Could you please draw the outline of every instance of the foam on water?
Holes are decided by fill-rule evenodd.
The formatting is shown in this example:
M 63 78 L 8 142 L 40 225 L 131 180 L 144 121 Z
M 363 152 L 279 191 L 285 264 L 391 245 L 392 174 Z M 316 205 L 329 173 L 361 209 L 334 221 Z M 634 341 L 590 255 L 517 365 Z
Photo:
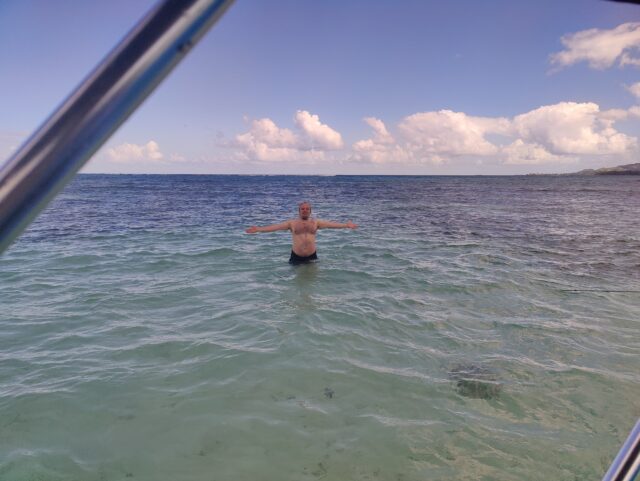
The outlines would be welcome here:
M 635 221 L 640 203 L 637 180 L 629 178 L 516 177 L 512 178 L 410 177 L 80 176 L 0 260 L 0 480 L 347 480 L 576 480 L 600 479 L 640 412 L 638 309 L 640 305 L 640 229 Z M 289 234 L 244 235 L 245 226 L 278 222 L 293 215 L 299 199 L 310 199 L 318 217 L 357 222 L 358 231 L 320 231 L 317 265 L 288 266 Z

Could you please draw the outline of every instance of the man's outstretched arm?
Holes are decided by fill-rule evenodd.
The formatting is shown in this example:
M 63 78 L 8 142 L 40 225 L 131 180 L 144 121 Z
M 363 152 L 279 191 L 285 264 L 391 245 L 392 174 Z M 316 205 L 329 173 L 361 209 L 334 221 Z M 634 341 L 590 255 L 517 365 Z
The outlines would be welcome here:
M 347 223 L 341 223 L 329 221 L 322 220 L 318 220 L 317 222 L 318 228 L 345 228 L 356 229 L 358 226 L 349 220 Z
M 260 232 L 273 232 L 283 230 L 290 230 L 290 221 L 286 221 L 279 224 L 275 224 L 267 226 L 258 227 L 256 226 L 252 226 L 246 229 L 246 233 L 252 234 Z

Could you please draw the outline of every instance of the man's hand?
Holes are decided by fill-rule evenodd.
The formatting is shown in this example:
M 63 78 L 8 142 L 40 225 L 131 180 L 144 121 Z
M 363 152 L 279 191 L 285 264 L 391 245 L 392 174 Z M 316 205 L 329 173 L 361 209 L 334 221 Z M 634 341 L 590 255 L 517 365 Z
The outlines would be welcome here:
M 247 229 L 246 228 L 246 233 L 250 234 L 254 234 L 258 232 L 258 228 L 256 226 L 252 226 Z
M 356 229 L 358 226 L 351 221 L 349 221 L 346 223 L 346 227 L 352 229 Z

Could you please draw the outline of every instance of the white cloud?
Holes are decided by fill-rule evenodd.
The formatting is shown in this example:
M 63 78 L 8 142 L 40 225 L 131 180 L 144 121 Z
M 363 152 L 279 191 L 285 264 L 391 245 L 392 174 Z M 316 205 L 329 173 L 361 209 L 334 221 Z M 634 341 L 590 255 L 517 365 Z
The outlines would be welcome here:
M 252 121 L 250 131 L 245 134 L 237 136 L 236 140 L 242 144 L 252 143 L 265 145 L 272 148 L 292 148 L 296 147 L 298 140 L 291 130 L 285 129 L 280 129 L 271 119 L 266 118 Z
M 461 112 L 443 111 L 417 113 L 404 118 L 398 125 L 399 140 L 395 140 L 381 120 L 372 118 L 364 119 L 374 129 L 374 137 L 354 142 L 350 160 L 374 163 L 439 164 L 451 161 L 456 158 L 477 162 L 487 157 L 508 164 L 531 164 L 576 162 L 580 155 L 623 155 L 637 148 L 637 139 L 617 131 L 614 127 L 616 121 L 623 120 L 632 115 L 640 115 L 640 108 L 627 110 L 615 109 L 601 111 L 596 103 L 561 102 L 553 105 L 543 106 L 510 119 L 500 118 L 473 117 Z M 506 145 L 497 144 L 495 136 L 504 141 Z M 489 140 L 492 134 L 495 141 Z
M 340 133 L 320 122 L 319 117 L 306 111 L 297 111 L 294 117 L 298 132 L 294 132 L 288 129 L 278 127 L 271 119 L 267 118 L 252 121 L 249 131 L 243 134 L 236 135 L 235 142 L 231 145 L 239 148 L 238 159 L 248 161 L 279 162 L 292 162 L 313 163 L 324 159 L 326 151 L 342 149 L 343 141 Z
M 616 121 L 624 120 L 629 116 L 629 111 L 622 109 L 611 109 L 602 111 L 598 114 L 601 121 L 611 121 L 615 122 Z
M 235 158 L 240 161 L 313 163 L 343 159 L 354 162 L 407 165 L 436 165 L 454 162 L 478 165 L 486 163 L 517 165 L 577 162 L 582 156 L 625 156 L 638 150 L 638 139 L 615 129 L 616 122 L 640 116 L 640 108 L 601 110 L 596 103 L 561 102 L 556 104 L 542 106 L 512 118 L 471 116 L 465 113 L 448 110 L 415 113 L 404 118 L 391 130 L 380 118 L 367 117 L 362 120 L 372 129 L 372 136 L 353 143 L 350 148 L 344 149 L 341 135 L 329 126 L 322 124 L 317 116 L 300 110 L 294 116 L 295 130 L 283 129 L 267 118 L 252 121 L 247 132 L 237 135 L 229 146 L 236 148 Z
M 299 111 L 296 112 L 295 119 L 296 124 L 303 133 L 303 141 L 306 141 L 304 146 L 315 148 L 322 150 L 338 150 L 343 148 L 344 144 L 340 134 L 325 124 L 321 123 L 318 116 L 311 114 L 307 111 Z
M 411 151 L 404 147 L 396 143 L 394 138 L 388 131 L 383 121 L 373 117 L 368 117 L 363 119 L 374 131 L 374 137 L 369 139 L 361 140 L 353 144 L 350 160 L 360 162 L 380 164 L 394 162 L 407 164 L 416 163 Z
M 613 120 L 608 115 L 602 115 L 597 104 L 589 103 L 562 102 L 557 104 L 541 107 L 524 114 L 516 116 L 513 121 L 515 132 L 524 142 L 540 145 L 552 154 L 561 155 L 584 154 L 582 155 L 622 154 L 637 146 L 637 139 L 618 132 L 613 127 Z
M 509 165 L 518 164 L 526 164 L 533 165 L 537 164 L 554 163 L 577 162 L 577 157 L 555 155 L 551 153 L 544 147 L 535 143 L 525 143 L 522 139 L 518 139 L 502 149 L 503 154 L 505 159 L 504 163 Z
M 628 54 L 624 53 L 621 57 L 620 62 L 620 66 L 622 67 L 628 65 L 639 67 L 640 67 L 640 58 L 636 58 L 632 57 Z
M 636 55 L 640 45 L 640 21 L 622 24 L 611 30 L 591 29 L 563 36 L 561 41 L 566 49 L 551 55 L 551 63 L 559 67 L 565 67 L 583 61 L 588 62 L 589 66 L 596 69 L 603 69 L 611 67 L 617 62 L 619 66 L 629 65 L 640 66 L 640 59 Z
M 372 117 L 367 117 L 363 120 L 374 130 L 375 136 L 373 141 L 378 144 L 390 144 L 394 142 L 394 139 L 388 131 L 383 121 L 379 119 Z
M 371 139 L 366 139 L 354 143 L 350 160 L 354 161 L 379 164 L 388 163 L 392 163 L 413 164 L 417 163 L 413 153 L 405 147 L 397 144 L 388 144 L 378 143 Z M 441 163 L 441 159 L 432 159 L 432 163 Z
M 444 110 L 436 112 L 427 112 L 417 113 L 404 118 L 398 126 L 399 140 L 395 140 L 381 120 L 373 118 L 364 118 L 374 131 L 374 138 L 361 140 L 353 144 L 351 160 L 376 163 L 441 164 L 452 158 L 464 156 L 483 156 L 496 155 L 499 151 L 498 147 L 485 138 L 489 134 L 506 134 L 510 132 L 510 122 L 504 118 L 495 118 L 473 117 L 461 112 Z
M 125 143 L 107 150 L 107 154 L 109 159 L 114 162 L 156 162 L 161 161 L 165 158 L 157 142 L 152 140 L 143 145 Z
M 627 90 L 633 94 L 636 98 L 640 99 L 640 81 L 629 86 L 627 86 Z
M 492 155 L 498 152 L 498 148 L 484 137 L 491 133 L 503 134 L 509 132 L 509 124 L 508 119 L 475 117 L 469 116 L 464 113 L 447 110 L 442 110 L 437 112 L 416 113 L 403 119 L 398 126 L 400 134 L 413 151 L 426 157 L 451 157 L 467 155 Z

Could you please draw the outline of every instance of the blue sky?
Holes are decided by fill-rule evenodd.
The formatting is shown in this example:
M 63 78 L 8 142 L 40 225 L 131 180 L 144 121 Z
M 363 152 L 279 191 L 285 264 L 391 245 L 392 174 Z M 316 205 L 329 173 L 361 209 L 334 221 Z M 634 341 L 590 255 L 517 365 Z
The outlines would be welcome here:
M 328 0 L 239 0 L 168 78 L 90 161 L 83 171 L 125 173 L 376 174 L 524 174 L 532 172 L 568 172 L 640 161 L 640 6 L 595 0 L 424 1 Z M 78 0 L 3 0 L 0 6 L 0 157 L 4 161 L 155 2 L 146 0 L 111 0 L 107 2 L 85 2 Z

